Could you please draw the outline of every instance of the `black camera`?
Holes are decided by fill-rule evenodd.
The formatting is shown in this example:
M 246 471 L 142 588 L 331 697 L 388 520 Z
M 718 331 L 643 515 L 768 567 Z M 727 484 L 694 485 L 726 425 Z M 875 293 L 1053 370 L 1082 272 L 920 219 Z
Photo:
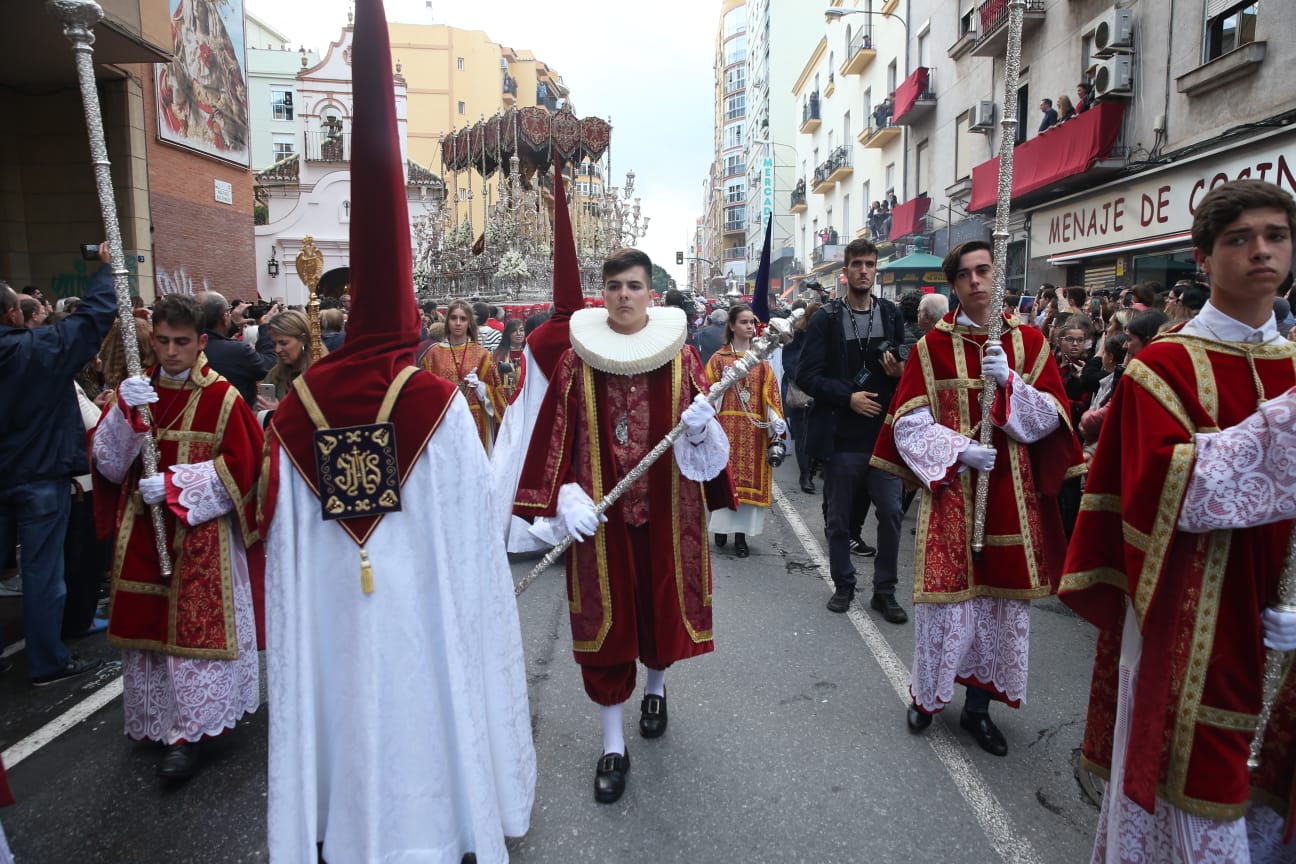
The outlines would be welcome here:
M 854 378 L 852 383 L 856 390 L 880 393 L 893 385 L 887 374 L 870 371 L 870 366 L 881 368 L 882 359 L 889 351 L 901 362 L 907 360 L 913 346 L 907 344 L 898 346 L 889 340 L 883 339 L 877 346 L 868 352 L 866 361 Z

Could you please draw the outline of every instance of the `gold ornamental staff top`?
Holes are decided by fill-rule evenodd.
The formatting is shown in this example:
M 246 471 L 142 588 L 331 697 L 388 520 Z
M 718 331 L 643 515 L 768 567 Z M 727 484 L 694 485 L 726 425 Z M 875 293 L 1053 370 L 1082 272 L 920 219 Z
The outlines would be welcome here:
M 295 266 L 298 276 L 310 291 L 310 298 L 307 309 L 311 339 L 311 359 L 314 363 L 324 355 L 320 321 L 320 314 L 317 288 L 324 270 L 324 255 L 314 244 L 312 235 L 303 236 L 302 245 L 295 259 Z

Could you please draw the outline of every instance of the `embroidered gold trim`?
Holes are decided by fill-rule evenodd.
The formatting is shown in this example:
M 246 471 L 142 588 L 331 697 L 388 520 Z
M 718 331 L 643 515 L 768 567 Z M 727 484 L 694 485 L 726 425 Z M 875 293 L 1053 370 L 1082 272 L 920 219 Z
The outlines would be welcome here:
M 1146 365 L 1136 359 L 1128 365 L 1125 375 L 1141 386 L 1191 435 L 1196 428 L 1178 394 L 1158 375 Z
M 1171 539 L 1177 527 L 1177 520 L 1195 459 L 1195 444 L 1185 443 L 1174 446 L 1152 532 L 1148 538 L 1143 565 L 1139 576 L 1133 604 L 1140 629 L 1143 625 L 1145 616 L 1163 570 Z
M 1120 495 L 1110 494 L 1084 493 L 1080 507 L 1080 511 L 1096 511 L 1118 513 L 1122 513 Z
M 1255 733 L 1258 721 L 1258 715 L 1232 711 L 1203 705 L 1198 710 L 1198 723 L 1233 731 L 1245 732 L 1249 736 Z
M 607 556 L 605 527 L 600 523 L 592 540 L 595 544 L 599 588 L 603 619 L 595 639 L 578 641 L 573 638 L 573 651 L 597 653 L 601 648 L 613 624 Z M 592 497 L 595 502 L 601 501 L 605 494 L 602 470 L 598 410 L 592 367 L 587 363 L 582 363 L 583 385 L 587 427 L 590 446 Z

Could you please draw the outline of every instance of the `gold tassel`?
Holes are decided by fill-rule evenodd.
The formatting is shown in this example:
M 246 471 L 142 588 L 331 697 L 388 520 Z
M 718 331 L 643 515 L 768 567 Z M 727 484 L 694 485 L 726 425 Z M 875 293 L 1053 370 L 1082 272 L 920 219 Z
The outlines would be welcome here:
M 360 552 L 361 558 L 361 586 L 363 594 L 371 594 L 374 590 L 373 571 L 365 549 L 362 548 Z

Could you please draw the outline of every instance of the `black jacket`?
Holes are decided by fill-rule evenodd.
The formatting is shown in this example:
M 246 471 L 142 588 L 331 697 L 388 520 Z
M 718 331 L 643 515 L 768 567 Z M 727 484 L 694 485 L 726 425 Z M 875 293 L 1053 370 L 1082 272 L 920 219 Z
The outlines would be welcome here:
M 795 379 L 799 387 L 815 400 L 808 417 L 807 453 L 811 458 L 826 460 L 836 451 L 871 452 L 886 413 L 870 419 L 850 409 L 850 396 L 858 390 L 853 381 L 859 369 L 849 368 L 849 355 L 841 317 L 845 305 L 839 298 L 827 304 L 818 311 L 809 323 Z M 899 347 L 904 341 L 904 323 L 902 314 L 893 302 L 875 296 L 881 318 L 884 338 Z M 872 369 L 890 384 L 888 391 L 880 393 L 879 398 L 883 405 L 888 405 L 898 380 L 883 375 L 879 365 Z
M 8 489 L 30 482 L 64 480 L 89 472 L 85 429 L 73 385 L 73 376 L 97 353 L 116 316 L 117 304 L 111 268 L 105 265 L 93 276 L 87 293 L 74 313 L 56 325 L 25 329 L 0 324 L 0 467 L 0 488 Z
M 700 355 L 704 365 L 708 362 L 711 356 L 718 351 L 723 344 L 724 329 L 723 325 L 708 324 L 695 332 L 692 340 Z
M 277 360 L 273 353 L 273 344 L 267 340 L 268 353 L 257 353 L 262 347 L 260 340 L 256 349 L 244 342 L 228 338 L 212 330 L 207 330 L 208 341 L 204 351 L 211 368 L 229 381 L 250 405 L 255 405 L 256 385 L 275 364 Z M 268 326 L 259 328 L 268 335 Z

